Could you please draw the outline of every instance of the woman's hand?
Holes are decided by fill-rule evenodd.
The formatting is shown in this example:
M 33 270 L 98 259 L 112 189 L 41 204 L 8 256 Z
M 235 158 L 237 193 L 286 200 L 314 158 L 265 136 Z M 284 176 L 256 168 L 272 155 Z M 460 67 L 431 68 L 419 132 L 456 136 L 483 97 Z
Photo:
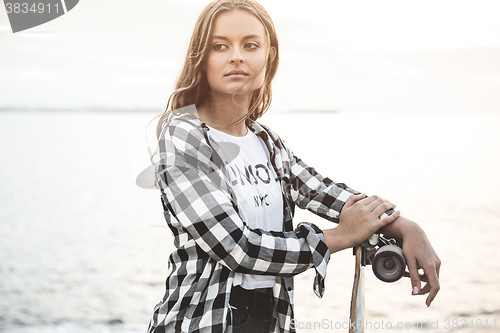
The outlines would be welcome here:
M 405 276 L 410 277 L 413 295 L 423 295 L 429 293 L 425 303 L 429 307 L 440 289 L 439 276 L 441 262 L 422 228 L 416 223 L 402 216 L 400 216 L 396 221 L 382 230 L 385 235 L 391 237 L 398 237 L 403 239 L 403 251 L 408 267 L 409 272 L 405 272 Z M 421 281 L 426 282 L 425 286 L 421 288 Z M 423 269 L 423 274 L 419 274 L 418 269 Z
M 395 205 L 383 199 L 376 196 L 365 197 L 364 193 L 350 196 L 343 207 L 341 212 L 339 224 L 336 228 L 324 230 L 325 241 L 331 253 L 361 244 L 378 230 L 384 226 L 396 220 L 401 212 L 397 211 L 392 214 L 381 219 L 378 217 L 390 209 L 394 209 Z
M 367 197 L 363 194 L 351 196 L 346 202 L 341 212 L 339 226 L 335 228 L 324 230 L 325 241 L 331 253 L 358 245 L 367 239 L 382 227 L 382 233 L 388 237 L 397 237 L 403 239 L 403 249 L 409 272 L 405 272 L 405 276 L 410 277 L 413 295 L 420 295 L 429 294 L 426 300 L 426 306 L 430 305 L 440 289 L 439 276 L 441 262 L 422 228 L 416 223 L 400 215 L 400 211 L 396 211 L 392 214 L 379 220 L 378 216 L 390 209 L 394 209 L 395 205 L 376 196 Z M 421 281 L 426 282 L 425 286 L 421 288 Z M 423 274 L 419 274 L 418 269 L 423 269 Z

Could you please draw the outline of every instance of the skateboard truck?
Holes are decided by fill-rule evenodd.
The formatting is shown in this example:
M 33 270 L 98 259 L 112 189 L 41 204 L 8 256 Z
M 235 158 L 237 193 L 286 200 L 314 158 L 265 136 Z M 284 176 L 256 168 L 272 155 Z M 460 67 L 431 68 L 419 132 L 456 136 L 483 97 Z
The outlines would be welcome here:
M 387 282 L 394 282 L 398 280 L 402 277 L 405 270 L 406 264 L 405 258 L 401 248 L 403 241 L 392 238 L 389 239 L 379 234 L 375 234 L 361 244 L 362 251 L 361 256 L 361 266 L 372 265 L 372 269 L 376 277 L 382 281 Z
M 388 239 L 378 233 L 376 233 L 361 244 L 352 248 L 356 259 L 355 264 L 354 280 L 351 298 L 350 317 L 349 333 L 364 333 L 365 306 L 364 285 L 365 275 L 364 273 L 366 265 L 371 265 L 374 273 L 378 279 L 387 282 L 393 282 L 399 280 L 402 276 L 405 270 L 406 262 L 401 248 L 402 244 L 402 240 Z

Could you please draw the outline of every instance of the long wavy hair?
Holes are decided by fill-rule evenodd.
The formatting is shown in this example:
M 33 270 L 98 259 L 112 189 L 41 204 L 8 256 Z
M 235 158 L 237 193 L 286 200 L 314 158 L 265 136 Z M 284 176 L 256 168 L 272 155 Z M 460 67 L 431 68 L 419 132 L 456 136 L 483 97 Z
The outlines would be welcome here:
M 269 108 L 272 98 L 272 92 L 271 83 L 274 78 L 278 68 L 279 56 L 278 40 L 274 25 L 270 16 L 263 6 L 253 0 L 215 0 L 204 8 L 197 21 L 190 41 L 188 50 L 183 67 L 177 79 L 174 92 L 170 96 L 165 111 L 153 119 L 160 118 L 156 127 L 156 134 L 159 138 L 168 118 L 169 112 L 185 106 L 193 104 L 198 105 L 207 100 L 210 89 L 205 72 L 203 68 L 207 55 L 215 21 L 220 14 L 237 9 L 247 11 L 259 19 L 265 29 L 269 43 L 264 81 L 261 87 L 253 92 L 248 113 L 233 124 L 236 124 L 249 118 L 255 120 L 262 116 Z M 271 52 L 272 46 L 277 51 L 273 59 Z

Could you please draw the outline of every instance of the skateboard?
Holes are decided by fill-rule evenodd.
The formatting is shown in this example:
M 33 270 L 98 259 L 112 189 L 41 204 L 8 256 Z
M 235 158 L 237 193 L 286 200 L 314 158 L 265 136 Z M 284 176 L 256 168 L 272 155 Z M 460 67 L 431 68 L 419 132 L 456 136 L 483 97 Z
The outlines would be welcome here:
M 402 242 L 393 238 L 388 239 L 379 234 L 375 234 L 361 244 L 353 248 L 353 253 L 355 256 L 355 269 L 353 286 L 351 300 L 349 328 L 349 333 L 363 333 L 365 324 L 365 295 L 364 291 L 365 277 L 365 266 L 370 265 L 376 277 L 382 281 L 387 282 L 394 282 L 400 279 L 403 275 L 406 266 L 406 262 L 401 248 Z

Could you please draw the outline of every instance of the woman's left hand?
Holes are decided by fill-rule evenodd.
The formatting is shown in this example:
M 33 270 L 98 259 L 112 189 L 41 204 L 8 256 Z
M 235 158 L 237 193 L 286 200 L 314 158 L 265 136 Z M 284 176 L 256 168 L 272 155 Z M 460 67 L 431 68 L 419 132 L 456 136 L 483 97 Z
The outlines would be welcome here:
M 412 288 L 412 295 L 420 295 L 429 294 L 426 300 L 427 307 L 429 307 L 440 289 L 439 274 L 440 273 L 441 261 L 438 256 L 422 228 L 416 223 L 401 216 L 390 225 L 386 226 L 383 231 L 386 235 L 399 237 L 403 239 L 403 252 L 405 256 L 409 272 L 405 272 L 405 276 L 410 277 Z M 421 281 L 427 282 L 422 289 L 421 285 Z M 423 274 L 419 274 L 419 269 L 423 269 Z

